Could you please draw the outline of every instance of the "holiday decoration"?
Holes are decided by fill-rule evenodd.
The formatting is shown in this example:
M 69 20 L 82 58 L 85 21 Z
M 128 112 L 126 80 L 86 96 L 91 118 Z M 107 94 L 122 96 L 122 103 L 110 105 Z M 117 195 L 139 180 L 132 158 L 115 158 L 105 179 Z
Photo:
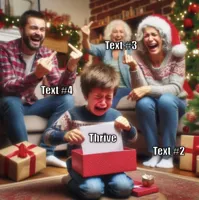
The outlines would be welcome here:
M 190 129 L 188 126 L 184 126 L 183 128 L 183 132 L 187 134 L 189 133 Z
M 196 121 L 197 117 L 195 112 L 193 111 L 191 111 L 187 113 L 186 116 L 188 121 L 191 122 L 191 123 Z
M 191 19 L 190 18 L 186 18 L 185 20 L 184 18 L 184 27 L 185 29 L 189 29 L 193 27 L 193 23 Z
M 199 84 L 197 84 L 195 88 L 194 97 L 194 98 L 188 101 L 187 109 L 186 110 L 186 114 L 184 116 L 184 121 L 185 127 L 183 129 L 184 132 L 187 133 L 199 132 L 199 97 L 198 93 L 199 89 Z
M 199 5 L 194 3 L 193 2 L 190 6 L 189 4 L 188 11 L 188 12 L 193 13 L 194 13 L 194 14 L 199 12 Z
M 182 40 L 183 40 L 185 36 L 185 32 L 184 31 L 180 31 L 179 33 L 181 41 Z
M 198 38 L 199 32 L 199 0 L 176 0 L 174 5 L 173 3 L 172 11 L 170 17 L 171 21 L 172 21 L 179 31 L 181 38 L 186 45 L 188 50 L 186 54 L 185 60 L 186 62 L 186 77 L 192 89 L 194 89 L 196 84 L 199 82 L 199 64 L 198 66 L 199 60 L 199 42 Z
M 197 84 L 195 88 L 195 90 L 198 94 L 199 92 L 199 84 Z
M 145 174 L 142 176 L 142 185 L 145 187 L 149 187 L 154 184 L 154 176 Z
M 80 37 L 79 32 L 80 28 L 72 23 L 70 20 L 70 16 L 66 14 L 60 15 L 59 15 L 55 12 L 45 9 L 44 11 L 40 11 L 44 14 L 46 21 L 46 36 L 51 38 L 58 39 L 63 39 L 67 40 L 67 42 L 71 44 L 77 48 L 80 48 Z M 19 27 L 19 21 L 20 17 L 14 16 L 9 16 L 4 13 L 3 12 L 1 8 L 0 11 L 0 29 L 3 28 L 10 28 L 14 26 Z M 81 57 L 78 67 L 78 71 L 80 71 L 79 68 L 80 66 L 80 69 L 84 66 L 87 61 L 87 57 Z M 70 51 L 69 49 L 68 56 L 69 58 Z
M 68 41 L 70 43 L 78 48 L 79 47 L 79 43 L 80 37 L 78 32 L 80 29 L 79 27 L 73 24 L 70 20 L 70 16 L 65 14 L 60 16 L 56 13 L 51 11 L 46 10 L 41 12 L 45 15 L 46 21 L 46 35 L 49 36 L 59 38 L 66 38 Z M 20 17 L 14 16 L 9 16 L 3 13 L 3 12 L 0 8 L 0 28 L 10 28 L 14 26 L 19 27 L 19 21 Z

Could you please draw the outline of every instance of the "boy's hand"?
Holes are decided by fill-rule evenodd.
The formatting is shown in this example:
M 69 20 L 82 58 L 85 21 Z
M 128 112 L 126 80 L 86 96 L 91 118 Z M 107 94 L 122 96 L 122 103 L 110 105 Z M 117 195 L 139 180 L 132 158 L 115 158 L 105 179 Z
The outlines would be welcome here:
M 52 70 L 53 66 L 53 59 L 57 52 L 55 50 L 49 57 L 43 58 L 38 59 L 37 62 L 35 72 L 34 72 L 37 77 L 38 78 L 40 79 L 41 78 L 45 75 L 46 75 Z
M 69 43 L 68 46 L 73 50 L 70 54 L 70 58 L 67 64 L 67 66 L 68 70 L 72 72 L 76 70 L 77 64 L 81 57 L 82 57 L 83 53 L 77 49 Z
M 93 21 L 91 21 L 88 25 L 84 25 L 81 29 L 81 30 L 83 34 L 84 35 L 88 37 L 90 34 L 90 27 L 93 23 Z
M 69 143 L 72 144 L 80 145 L 84 140 L 84 138 L 80 130 L 76 129 L 74 129 L 68 132 L 64 135 L 64 140 Z
M 130 66 L 130 70 L 133 71 L 135 71 L 137 68 L 137 62 L 134 60 L 132 55 L 128 55 L 127 52 L 127 50 L 124 50 L 124 52 L 123 63 L 129 65 Z
M 117 129 L 121 129 L 126 131 L 130 131 L 131 127 L 128 121 L 125 117 L 121 116 L 117 117 L 119 118 L 116 118 L 115 122 L 115 126 Z

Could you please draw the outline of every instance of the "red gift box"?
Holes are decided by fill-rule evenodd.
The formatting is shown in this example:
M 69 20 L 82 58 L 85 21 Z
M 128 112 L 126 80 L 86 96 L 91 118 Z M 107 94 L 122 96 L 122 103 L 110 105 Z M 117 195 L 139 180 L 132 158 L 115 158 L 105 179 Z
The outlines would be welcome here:
M 159 190 L 157 186 L 155 185 L 154 184 L 149 187 L 146 187 L 142 186 L 142 183 L 138 181 L 134 181 L 135 188 L 132 189 L 132 195 L 139 197 L 146 195 L 152 194 L 153 193 L 157 193 Z
M 101 175 L 116 173 L 130 171 L 136 170 L 137 166 L 136 157 L 136 150 L 134 149 L 124 148 L 124 150 L 122 151 L 103 153 L 91 154 L 87 155 L 83 155 L 82 150 L 83 149 L 78 149 L 72 150 L 72 167 L 76 172 L 80 174 L 84 177 L 96 176 Z
M 182 135 L 181 137 L 181 141 L 180 145 L 184 147 L 185 147 L 185 152 L 184 150 L 185 155 L 184 156 L 180 156 L 180 169 L 182 169 L 195 172 L 196 170 L 196 156 L 199 155 L 199 136 Z

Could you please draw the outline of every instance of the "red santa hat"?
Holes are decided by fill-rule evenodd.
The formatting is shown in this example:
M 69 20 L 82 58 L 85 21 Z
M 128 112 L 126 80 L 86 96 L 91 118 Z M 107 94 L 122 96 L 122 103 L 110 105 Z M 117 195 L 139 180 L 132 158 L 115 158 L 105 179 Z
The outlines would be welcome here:
M 150 26 L 155 28 L 160 31 L 161 31 L 165 34 L 168 44 L 171 45 L 172 49 L 172 54 L 177 57 L 181 57 L 184 56 L 187 50 L 186 45 L 183 43 L 181 43 L 178 31 L 176 27 L 164 16 L 156 14 L 154 14 L 147 17 L 143 20 L 141 22 L 138 27 L 137 33 L 139 36 L 142 31 L 142 29 L 146 27 L 146 26 Z

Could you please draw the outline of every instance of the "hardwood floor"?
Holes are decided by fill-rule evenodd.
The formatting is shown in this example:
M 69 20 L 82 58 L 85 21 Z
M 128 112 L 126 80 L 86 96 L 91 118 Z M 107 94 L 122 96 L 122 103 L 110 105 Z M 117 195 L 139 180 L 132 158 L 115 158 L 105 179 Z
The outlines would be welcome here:
M 195 173 L 187 171 L 180 170 L 178 166 L 178 162 L 179 161 L 175 160 L 175 167 L 172 169 L 154 168 L 146 167 L 142 165 L 143 160 L 146 160 L 147 158 L 142 156 L 138 156 L 138 159 L 137 166 L 141 168 L 151 169 L 155 171 L 159 171 L 171 173 L 175 174 L 180 175 L 191 177 L 196 177 Z M 68 169 L 52 167 L 49 166 L 37 174 L 25 180 L 31 180 L 35 179 L 48 177 L 50 176 L 63 175 L 68 173 L 67 170 Z M 4 178 L 0 177 L 0 185 L 5 184 L 13 183 L 15 182 L 7 178 Z M 66 159 L 65 155 L 63 158 L 63 156 L 59 158 L 65 161 Z

